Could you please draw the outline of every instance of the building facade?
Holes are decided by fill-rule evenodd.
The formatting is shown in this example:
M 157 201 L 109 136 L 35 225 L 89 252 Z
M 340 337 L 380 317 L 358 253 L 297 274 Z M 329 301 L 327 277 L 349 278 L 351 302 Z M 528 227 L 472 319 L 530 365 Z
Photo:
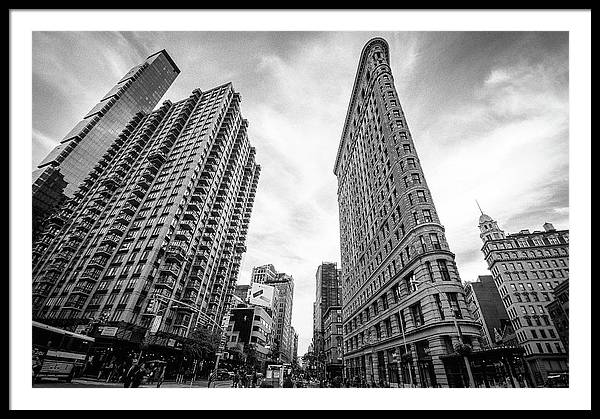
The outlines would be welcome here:
M 341 270 L 337 268 L 337 263 L 329 262 L 324 262 L 317 268 L 316 275 L 316 298 L 314 308 L 314 318 L 313 341 L 316 352 L 320 352 L 324 350 L 324 314 L 330 306 L 341 306 L 341 293 L 340 276 Z
M 569 346 L 569 280 L 565 280 L 555 287 L 553 291 L 554 295 L 554 300 L 547 305 L 547 307 L 549 314 L 566 351 L 568 352 Z
M 343 333 L 342 310 L 341 305 L 333 305 L 328 307 L 324 314 L 323 321 L 323 347 L 325 370 L 325 374 L 328 379 L 332 379 L 335 377 L 343 378 Z
M 243 301 L 247 303 L 249 298 L 250 289 L 250 285 L 236 285 L 234 292 L 235 295 Z
M 491 275 L 480 275 L 475 282 L 466 282 L 465 287 L 466 297 L 470 312 L 473 319 L 481 324 L 482 330 L 482 345 L 485 347 L 492 347 L 501 343 L 508 344 L 516 343 L 511 338 L 514 334 L 509 318 L 497 288 Z
M 293 355 L 293 344 L 294 338 L 291 324 L 292 318 L 294 283 L 293 277 L 285 273 L 278 272 L 272 264 L 268 264 L 253 268 L 251 278 L 251 283 L 258 283 L 272 286 L 275 288 L 273 302 L 274 320 L 274 337 L 280 356 L 281 362 L 291 363 Z
M 163 50 L 149 56 L 145 61 L 129 70 L 117 83 L 67 134 L 60 143 L 38 166 L 32 177 L 33 230 L 35 239 L 45 220 L 64 199 L 73 197 L 80 185 L 113 144 L 117 137 L 137 113 L 147 113 L 154 109 L 180 72 L 178 68 L 166 51 Z
M 251 283 L 255 283 L 264 284 L 268 282 L 273 281 L 277 279 L 277 272 L 273 264 L 261 265 L 263 266 L 253 267 L 251 275 Z
M 410 383 L 424 387 L 449 385 L 442 356 L 453 351 L 453 345 L 459 341 L 459 333 L 454 324 L 455 317 L 464 343 L 478 347 L 479 327 L 470 317 L 458 272 L 424 175 L 416 149 L 395 89 L 389 63 L 389 48 L 386 40 L 375 38 L 368 42 L 362 51 L 333 172 L 338 180 L 341 256 L 342 312 L 344 323 L 344 362 L 347 378 L 365 383 L 400 384 Z M 398 365 L 395 352 L 403 361 Z
M 480 236 L 483 242 L 482 251 L 514 330 L 519 343 L 525 350 L 525 359 L 535 385 L 543 385 L 548 374 L 568 372 L 568 357 L 548 310 L 548 304 L 554 300 L 553 290 L 568 278 L 568 262 L 569 258 L 568 245 L 568 230 L 557 230 L 549 223 L 544 223 L 544 231 L 536 231 L 522 230 L 518 233 L 506 235 L 498 226 L 497 222 L 487 215 L 482 213 L 479 220 Z
M 262 370 L 264 364 L 269 358 L 272 342 L 273 330 L 273 321 L 269 312 L 262 307 L 245 305 L 240 304 L 239 306 L 231 309 L 227 331 L 227 342 L 225 348 L 228 353 L 230 358 L 242 360 L 247 358 L 252 351 L 257 365 Z
M 152 344 L 173 346 L 173 342 L 184 340 L 196 324 L 215 331 L 220 328 L 235 288 L 260 171 L 247 135 L 247 122 L 240 113 L 240 95 L 228 83 L 206 91 L 194 90 L 188 98 L 175 103 L 167 101 L 149 115 L 137 115 L 123 130 L 74 195 L 63 203 L 33 247 L 33 317 L 40 321 L 79 331 L 98 318 L 107 318 L 106 324 L 115 332 L 106 345 L 139 345 L 151 324 L 160 315 L 160 325 L 152 336 Z

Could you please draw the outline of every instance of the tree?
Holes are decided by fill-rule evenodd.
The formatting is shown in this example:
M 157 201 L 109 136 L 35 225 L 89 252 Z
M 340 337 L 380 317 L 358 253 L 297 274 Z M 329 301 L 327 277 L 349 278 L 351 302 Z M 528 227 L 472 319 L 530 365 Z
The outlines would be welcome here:
M 218 349 L 220 341 L 220 337 L 219 333 L 210 330 L 202 326 L 198 325 L 190 334 L 188 340 L 183 348 L 184 355 L 194 358 L 208 359 L 214 357 Z
M 256 345 L 253 343 L 249 343 L 251 344 L 245 345 L 244 350 L 246 357 L 246 362 L 247 366 L 254 368 L 260 367 L 258 366 L 259 362 L 257 354 Z

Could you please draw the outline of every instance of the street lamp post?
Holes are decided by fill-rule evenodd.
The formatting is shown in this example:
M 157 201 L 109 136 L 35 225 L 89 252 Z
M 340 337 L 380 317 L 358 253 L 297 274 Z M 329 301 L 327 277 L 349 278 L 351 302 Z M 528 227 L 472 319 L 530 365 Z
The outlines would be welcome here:
M 400 317 L 400 321 L 399 321 L 401 329 L 403 339 L 403 343 L 405 350 L 405 355 L 407 356 L 409 355 L 408 350 L 408 348 L 406 340 L 405 331 L 401 315 Z M 407 367 L 409 379 L 409 383 L 410 387 L 413 387 L 412 372 L 407 360 Z
M 475 383 L 471 368 L 470 363 L 466 354 L 462 354 L 467 372 L 468 377 L 469 381 L 471 387 L 476 387 Z M 462 333 L 457 321 L 456 311 L 452 309 L 453 321 L 454 325 L 457 332 L 458 339 L 461 344 L 464 344 L 464 341 Z M 434 282 L 426 281 L 417 281 L 413 279 L 412 282 L 415 286 L 419 285 L 423 283 L 427 283 L 436 289 L 441 293 L 442 292 L 437 286 Z

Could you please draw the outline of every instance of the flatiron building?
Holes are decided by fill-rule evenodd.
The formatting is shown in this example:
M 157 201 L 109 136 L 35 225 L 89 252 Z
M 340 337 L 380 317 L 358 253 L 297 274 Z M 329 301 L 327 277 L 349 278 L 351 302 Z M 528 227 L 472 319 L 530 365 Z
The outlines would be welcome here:
M 338 194 L 341 248 L 341 271 L 344 367 L 347 379 L 369 384 L 399 386 L 411 384 L 423 387 L 449 386 L 449 375 L 461 375 L 444 362 L 444 357 L 453 353 L 462 333 L 462 343 L 470 344 L 474 350 L 479 349 L 479 326 L 470 317 L 459 275 L 421 166 L 411 134 L 394 85 L 387 42 L 379 37 L 369 41 L 362 50 L 333 172 L 338 178 Z

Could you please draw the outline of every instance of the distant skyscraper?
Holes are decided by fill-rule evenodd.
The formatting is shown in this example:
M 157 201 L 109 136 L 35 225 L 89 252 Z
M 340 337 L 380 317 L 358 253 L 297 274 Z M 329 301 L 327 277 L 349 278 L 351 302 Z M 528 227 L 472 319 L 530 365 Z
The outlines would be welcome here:
M 519 343 L 525 350 L 525 360 L 536 385 L 542 385 L 549 374 L 568 372 L 568 355 L 549 313 L 549 305 L 554 299 L 553 290 L 569 278 L 569 230 L 556 231 L 551 223 L 544 223 L 544 231 L 536 231 L 522 230 L 518 233 L 506 235 L 498 226 L 497 222 L 482 212 L 478 222 L 483 244 L 482 251 L 509 317 Z
M 338 181 L 338 195 L 341 243 L 341 276 L 344 326 L 344 357 L 347 376 L 368 382 L 413 383 L 419 386 L 448 386 L 448 376 L 443 356 L 453 352 L 459 335 L 452 321 L 456 317 L 464 342 L 478 349 L 479 327 L 470 317 L 459 276 L 421 166 L 419 158 L 393 83 L 387 42 L 379 37 L 369 41 L 362 51 L 334 168 Z M 394 353 L 401 353 L 400 376 Z
M 274 286 L 275 290 L 273 303 L 274 317 L 274 336 L 278 343 L 281 357 L 284 362 L 291 362 L 293 354 L 293 334 L 291 325 L 294 287 L 294 281 L 292 276 L 284 273 L 278 273 L 272 264 L 252 268 L 251 283 L 259 283 Z
M 332 262 L 324 262 L 317 268 L 316 277 L 316 298 L 314 308 L 314 318 L 313 341 L 316 353 L 318 353 L 324 350 L 324 315 L 328 308 L 334 306 L 341 306 L 341 291 L 340 276 L 341 270 L 337 269 L 337 264 Z
M 180 72 L 178 68 L 166 51 L 163 50 L 149 56 L 145 61 L 129 70 L 125 75 L 69 132 L 55 149 L 38 165 L 38 169 L 34 171 L 32 180 L 33 230 L 35 238 L 43 222 L 64 199 L 73 197 L 79 186 L 108 150 L 121 132 L 137 113 L 147 113 L 153 110 Z
M 172 346 L 172 341 L 188 335 L 196 323 L 216 330 L 221 325 L 235 288 L 260 171 L 247 135 L 247 122 L 240 114 L 240 95 L 228 83 L 206 91 L 194 90 L 191 96 L 176 103 L 167 101 L 149 115 L 135 117 L 113 143 L 73 196 L 67 200 L 50 220 L 39 241 L 34 245 L 33 292 L 34 318 L 73 329 L 82 329 L 91 319 L 108 316 L 108 326 L 116 327 L 115 344 L 124 341 L 139 343 L 157 312 L 163 317 L 155 337 L 159 345 Z M 151 314 L 147 308 L 151 301 L 156 301 Z

